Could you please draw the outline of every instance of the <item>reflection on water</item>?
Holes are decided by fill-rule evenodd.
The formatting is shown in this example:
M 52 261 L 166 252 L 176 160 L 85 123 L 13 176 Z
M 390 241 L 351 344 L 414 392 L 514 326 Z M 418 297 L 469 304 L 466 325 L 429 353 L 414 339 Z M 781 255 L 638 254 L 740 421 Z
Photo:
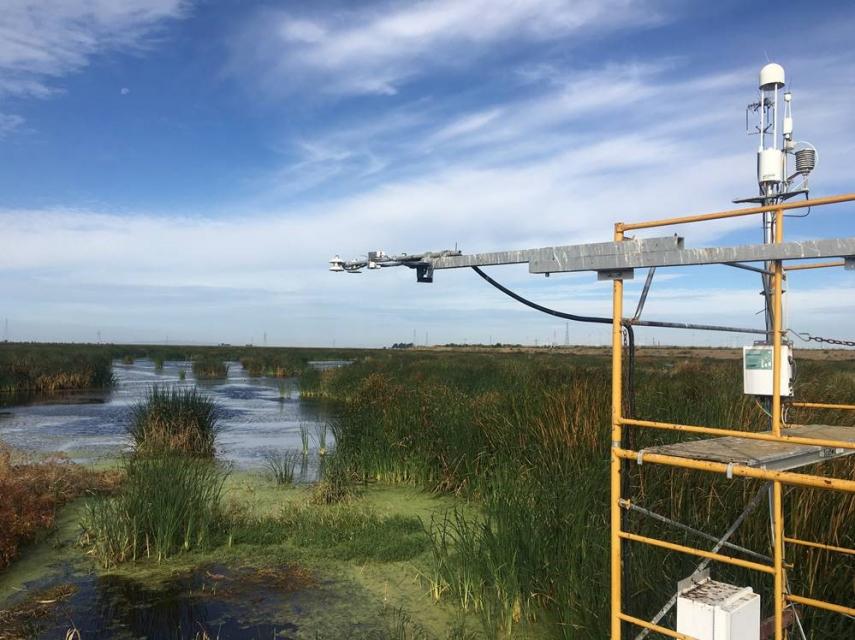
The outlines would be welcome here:
M 208 565 L 175 575 L 162 582 L 145 582 L 119 575 L 99 575 L 72 570 L 27 584 L 24 592 L 0 608 L 0 638 L 50 640 L 75 637 L 80 640 L 256 640 L 372 638 L 387 638 L 381 631 L 384 625 L 371 595 L 350 582 L 332 577 L 322 577 L 296 565 L 286 564 L 263 568 Z
M 130 366 L 115 360 L 112 368 L 119 384 L 111 391 L 88 391 L 30 398 L 24 403 L 0 408 L 0 439 L 17 448 L 41 452 L 58 451 L 68 454 L 74 461 L 85 462 L 117 455 L 129 445 L 125 431 L 132 405 L 140 400 L 152 384 L 183 386 L 196 385 L 214 398 L 222 409 L 218 456 L 240 468 L 262 467 L 264 452 L 271 450 L 301 449 L 300 425 L 307 425 L 314 442 L 317 429 L 329 419 L 328 413 L 320 403 L 300 399 L 295 381 L 266 378 L 250 378 L 239 363 L 230 363 L 228 379 L 219 381 L 194 381 L 190 362 L 165 362 L 162 370 L 156 370 L 152 360 L 140 360 Z M 316 473 L 316 456 L 311 456 L 306 469 L 302 470 L 304 479 L 311 479 Z M 186 379 L 181 381 L 182 371 Z
M 306 606 L 324 598 L 324 594 L 305 571 L 296 567 L 283 566 L 275 570 L 259 570 L 252 568 L 229 569 L 219 566 L 208 566 L 152 587 L 126 577 L 112 575 L 70 574 L 62 586 L 43 591 L 34 591 L 31 600 L 35 602 L 52 602 L 52 606 L 35 611 L 25 602 L 10 609 L 9 632 L 34 638 L 62 638 L 73 628 L 85 639 L 128 638 L 143 638 L 159 640 L 187 640 L 199 638 L 269 639 L 289 637 L 299 627 L 291 621 Z M 66 595 L 57 598 L 57 591 Z

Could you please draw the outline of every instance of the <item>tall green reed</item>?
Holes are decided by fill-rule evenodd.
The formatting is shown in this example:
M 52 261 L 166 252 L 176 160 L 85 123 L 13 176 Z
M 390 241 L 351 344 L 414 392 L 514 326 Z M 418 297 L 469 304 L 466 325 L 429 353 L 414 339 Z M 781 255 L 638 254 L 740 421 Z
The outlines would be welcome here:
M 88 501 L 82 521 L 83 541 L 104 566 L 146 558 L 161 561 L 180 552 L 206 547 L 211 541 L 221 516 L 220 499 L 226 473 L 213 462 L 179 455 L 131 456 L 124 461 L 125 480 L 116 496 Z
M 218 408 L 210 398 L 194 389 L 170 389 L 153 385 L 143 401 L 134 406 L 128 429 L 134 449 L 122 462 L 124 481 L 115 495 L 107 498 L 94 498 L 87 503 L 81 523 L 83 534 L 81 540 L 104 566 L 146 558 L 161 561 L 180 552 L 207 547 L 221 527 L 221 492 L 228 472 L 214 460 L 218 430 L 217 421 Z
M 145 454 L 180 453 L 194 456 L 212 458 L 215 454 L 215 442 L 219 430 L 217 406 L 212 399 L 195 388 L 183 389 L 154 385 L 149 390 L 144 400 L 136 404 L 132 409 L 130 422 L 127 428 L 136 452 Z
M 89 347 L 45 345 L 10 345 L 0 344 L 0 392 L 9 393 L 39 393 L 73 389 L 106 388 L 113 386 L 116 382 L 112 372 L 112 359 L 108 350 L 98 347 Z
M 212 355 L 201 355 L 194 358 L 192 362 L 192 370 L 195 376 L 198 380 L 215 379 L 225 379 L 228 374 L 229 366 L 221 359 Z
M 295 470 L 297 463 L 300 458 L 299 454 L 294 451 L 281 451 L 271 450 L 264 453 L 263 458 L 266 471 L 276 484 L 281 485 L 289 485 L 293 483 Z
M 425 569 L 431 593 L 478 611 L 488 636 L 504 635 L 536 618 L 560 638 L 599 638 L 607 636 L 608 582 L 609 372 L 605 362 L 578 364 L 550 357 L 535 359 L 524 356 L 486 358 L 467 354 L 438 357 L 395 356 L 357 364 L 330 374 L 325 395 L 346 399 L 336 428 L 337 456 L 361 477 L 459 493 L 477 501 L 483 509 L 483 520 L 454 516 L 428 527 L 434 545 Z M 764 414 L 740 392 L 738 363 L 679 358 L 664 366 L 656 361 L 638 369 L 637 414 L 646 418 L 759 430 L 767 428 Z M 722 534 L 758 488 L 756 484 L 650 465 L 630 469 L 631 494 L 638 503 L 671 518 L 709 532 Z M 650 548 L 631 546 L 628 612 L 649 619 L 669 596 L 673 585 L 693 571 L 692 559 Z M 799 490 L 789 492 L 789 528 L 809 538 L 855 544 L 855 497 Z M 852 573 L 838 570 L 827 556 L 806 558 L 793 575 L 806 576 L 814 595 L 832 599 L 846 587 Z M 836 380 L 834 391 L 813 381 L 829 369 L 804 367 L 801 383 L 815 397 L 851 398 L 855 393 L 855 379 L 848 374 Z M 740 528 L 739 541 L 762 552 L 769 544 L 768 515 L 760 509 Z M 626 524 L 634 530 L 697 546 L 707 544 L 683 532 L 663 531 L 661 526 L 630 514 Z M 717 566 L 717 577 L 758 587 L 767 603 L 770 586 L 738 569 Z M 835 633 L 841 623 L 824 614 L 811 612 L 808 619 L 814 634 Z M 638 448 L 674 441 L 674 434 L 643 431 L 637 434 Z M 855 474 L 855 462 L 839 461 L 837 475 Z
M 301 450 L 303 457 L 307 457 L 309 455 L 310 437 L 310 429 L 309 424 L 300 422 L 299 427 L 299 433 L 302 447 Z

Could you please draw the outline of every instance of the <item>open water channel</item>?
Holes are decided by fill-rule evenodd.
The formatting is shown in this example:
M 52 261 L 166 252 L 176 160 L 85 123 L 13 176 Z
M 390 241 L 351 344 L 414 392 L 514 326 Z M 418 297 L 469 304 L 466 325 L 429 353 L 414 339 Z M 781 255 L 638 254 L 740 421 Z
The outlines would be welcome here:
M 76 392 L 13 400 L 7 399 L 7 406 L 0 406 L 0 439 L 16 449 L 38 453 L 61 452 L 78 462 L 87 463 L 116 457 L 130 446 L 126 430 L 133 405 L 141 400 L 153 384 L 183 387 L 196 386 L 213 398 L 220 408 L 218 459 L 234 464 L 236 470 L 263 467 L 265 453 L 271 450 L 302 450 L 301 427 L 309 433 L 310 447 L 316 448 L 330 416 L 322 402 L 301 399 L 295 379 L 251 378 L 237 362 L 230 363 L 227 379 L 216 381 L 195 381 L 189 362 L 167 361 L 159 371 L 151 360 L 139 360 L 129 365 L 117 361 L 112 365 L 117 384 L 112 390 Z M 299 480 L 312 481 L 317 473 L 316 456 L 308 456 L 308 465 L 299 470 Z M 332 445 L 332 433 L 326 430 L 327 448 Z

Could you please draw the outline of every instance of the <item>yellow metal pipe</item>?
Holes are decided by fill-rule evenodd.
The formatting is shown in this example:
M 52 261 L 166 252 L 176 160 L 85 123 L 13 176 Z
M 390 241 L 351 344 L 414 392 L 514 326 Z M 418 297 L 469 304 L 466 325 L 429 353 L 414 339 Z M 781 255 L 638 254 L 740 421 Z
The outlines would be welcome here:
M 788 404 L 793 407 L 804 408 L 826 409 L 839 410 L 855 411 L 855 405 L 851 404 L 836 404 L 824 403 L 802 402 L 792 402 Z
M 718 436 L 730 436 L 762 441 L 786 443 L 827 448 L 855 449 L 855 442 L 793 436 L 783 434 L 776 436 L 767 432 L 752 432 L 719 428 L 677 424 L 635 419 L 624 418 L 620 421 L 623 425 L 699 434 Z
M 850 616 L 855 616 L 855 608 L 845 606 L 805 597 L 792 594 L 785 596 L 789 601 L 795 603 L 822 609 Z
M 680 640 L 698 640 L 697 638 L 654 624 L 624 613 L 620 613 L 620 618 L 625 621 L 643 628 L 645 628 L 660 634 L 663 635 Z
M 734 476 L 771 481 L 778 480 L 785 484 L 795 486 L 840 491 L 850 493 L 855 493 L 855 481 L 789 472 L 769 470 L 736 464 L 732 465 L 717 462 L 698 460 L 648 452 L 643 454 L 643 462 L 709 472 L 725 474 L 729 473 Z M 639 452 L 631 450 L 621 449 L 614 453 L 621 458 L 633 460 L 637 460 Z
M 772 504 L 772 515 L 774 535 L 773 550 L 774 579 L 773 583 L 775 640 L 783 640 L 784 632 L 784 587 L 785 583 L 784 568 L 783 494 L 781 481 L 776 479 L 773 483 Z M 773 294 L 773 364 L 772 433 L 778 438 L 781 434 L 781 391 L 780 387 L 782 374 L 782 320 L 783 264 L 781 260 L 775 260 L 773 264 L 774 271 L 772 280 Z M 775 244 L 783 243 L 784 212 L 780 207 L 775 210 L 774 222 Z
M 840 267 L 845 266 L 845 261 L 842 260 L 836 261 L 820 263 L 794 264 L 785 266 L 784 271 L 804 270 L 826 268 Z
M 622 231 L 667 226 L 751 215 L 769 212 L 779 208 L 783 210 L 788 210 L 846 202 L 855 200 L 855 194 L 843 194 L 840 195 L 801 201 L 796 201 L 778 205 L 772 205 L 694 215 L 630 223 L 618 223 L 617 228 Z
M 810 541 L 785 536 L 784 539 L 785 542 L 801 546 L 809 547 L 849 555 L 855 555 L 855 549 L 841 547 Z
M 612 423 L 611 436 L 610 489 L 611 494 L 610 515 L 611 622 L 611 640 L 621 640 L 622 582 L 621 539 L 619 535 L 621 528 L 621 459 L 614 453 L 621 448 L 622 436 L 622 329 L 623 307 L 623 281 L 617 278 L 613 283 L 612 361 L 612 404 L 611 411 Z M 614 240 L 620 243 L 623 239 L 623 234 L 616 226 Z
M 776 436 L 781 436 L 781 393 L 780 388 L 781 382 L 782 352 L 782 314 L 783 272 L 781 260 L 776 260 L 773 264 L 772 292 L 773 340 L 773 384 L 772 407 L 772 418 L 771 431 Z M 779 208 L 775 212 L 775 244 L 783 243 L 783 210 Z
M 772 514 L 774 531 L 773 566 L 774 578 L 773 582 L 774 614 L 775 640 L 783 640 L 784 632 L 784 610 L 785 606 L 784 593 L 785 577 L 783 563 L 784 550 L 783 529 L 783 505 L 782 484 L 780 480 L 774 480 L 773 485 Z
M 628 532 L 620 532 L 620 537 L 624 539 L 683 553 L 686 554 L 705 558 L 765 573 L 774 574 L 774 568 L 770 566 L 705 550 L 683 545 L 677 544 L 662 540 Z

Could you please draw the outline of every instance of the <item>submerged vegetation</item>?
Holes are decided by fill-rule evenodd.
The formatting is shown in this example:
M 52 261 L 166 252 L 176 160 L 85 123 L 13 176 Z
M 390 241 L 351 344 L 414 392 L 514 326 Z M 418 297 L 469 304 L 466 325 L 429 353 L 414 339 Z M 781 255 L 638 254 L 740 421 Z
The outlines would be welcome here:
M 320 507 L 310 501 L 299 500 L 285 504 L 278 514 L 258 517 L 233 512 L 230 516 L 230 535 L 234 545 L 275 545 L 287 543 L 296 549 L 331 559 L 388 562 L 410 560 L 427 550 L 428 542 L 418 517 L 399 515 L 381 515 L 374 507 L 356 502 L 346 502 Z

